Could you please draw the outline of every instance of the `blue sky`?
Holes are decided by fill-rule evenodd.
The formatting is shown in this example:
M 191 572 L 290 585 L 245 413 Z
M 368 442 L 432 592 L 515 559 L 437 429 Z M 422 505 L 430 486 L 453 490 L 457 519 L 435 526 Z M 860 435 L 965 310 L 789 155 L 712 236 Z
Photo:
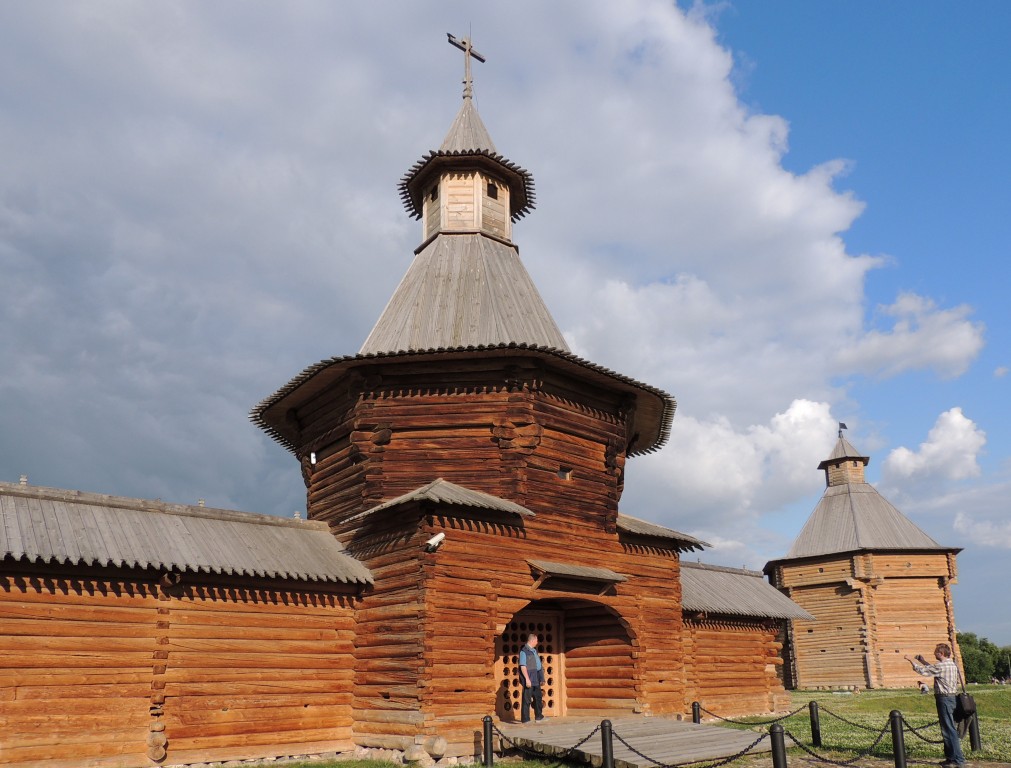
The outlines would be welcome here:
M 248 409 L 305 367 L 330 356 L 356 353 L 411 260 L 421 229 L 402 212 L 395 188 L 401 174 L 442 139 L 459 105 L 462 57 L 444 38 L 471 32 L 487 63 L 475 65 L 476 104 L 500 152 L 534 173 L 538 208 L 515 227 L 522 258 L 576 353 L 675 394 L 680 405 L 665 451 L 630 462 L 622 509 L 713 541 L 706 561 L 759 568 L 785 552 L 825 487 L 816 465 L 831 451 L 838 420 L 850 425 L 849 439 L 872 459 L 868 479 L 941 544 L 964 547 L 954 605 L 959 627 L 1011 645 L 1011 607 L 1004 589 L 1011 546 L 1009 422 L 1008 201 L 1011 60 L 1001 35 L 1011 27 L 1008 4 L 732 2 L 703 7 L 650 0 L 504 4 L 257 2 L 147 4 L 96 2 L 0 6 L 0 262 L 5 280 L 0 339 L 0 479 L 36 484 L 288 515 L 305 504 L 298 464 L 247 422 Z

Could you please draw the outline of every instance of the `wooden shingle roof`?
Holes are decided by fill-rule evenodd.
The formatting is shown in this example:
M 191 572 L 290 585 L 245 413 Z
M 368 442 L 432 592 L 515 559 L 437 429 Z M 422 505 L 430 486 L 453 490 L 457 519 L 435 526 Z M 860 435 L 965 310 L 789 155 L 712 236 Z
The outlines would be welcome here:
M 766 581 L 760 572 L 687 562 L 681 562 L 682 610 L 712 615 L 743 616 L 749 617 L 812 620 L 816 618 L 795 603 Z
M 367 517 L 382 511 L 412 503 L 429 502 L 448 506 L 465 507 L 502 512 L 528 518 L 534 515 L 532 511 L 523 506 L 490 494 L 466 488 L 438 477 L 438 479 L 400 496 L 383 502 L 348 519 L 349 522 Z
M 521 343 L 568 352 L 569 348 L 514 247 L 479 234 L 458 234 L 434 238 L 416 257 L 360 350 L 360 354 L 377 354 L 429 349 Z
M 365 585 L 374 583 L 370 571 L 346 552 L 324 523 L 298 520 L 234 511 L 0 482 L 0 559 L 49 564 L 137 568 L 167 571 Z
M 849 459 L 859 460 L 866 466 L 869 462 L 869 457 L 861 455 L 859 451 L 845 438 L 840 435 L 830 456 L 819 464 L 818 469 L 822 470 L 829 466 L 842 460 Z
M 784 559 L 791 559 L 861 550 L 929 550 L 952 551 L 951 547 L 943 547 L 906 517 L 868 483 L 846 483 L 828 487 L 819 503 L 807 521 Z
M 429 152 L 413 165 L 402 178 L 398 186 L 405 209 L 411 217 L 420 218 L 423 210 L 422 190 L 434 175 L 449 167 L 464 167 L 469 166 L 481 168 L 503 179 L 512 190 L 510 216 L 514 221 L 533 210 L 535 197 L 533 177 L 529 172 L 498 153 L 471 98 L 465 98 L 457 115 L 439 150 Z
M 686 552 L 696 550 L 701 550 L 711 545 L 694 537 L 666 527 L 624 514 L 619 513 L 617 517 L 617 530 L 633 534 L 673 541 L 678 551 Z

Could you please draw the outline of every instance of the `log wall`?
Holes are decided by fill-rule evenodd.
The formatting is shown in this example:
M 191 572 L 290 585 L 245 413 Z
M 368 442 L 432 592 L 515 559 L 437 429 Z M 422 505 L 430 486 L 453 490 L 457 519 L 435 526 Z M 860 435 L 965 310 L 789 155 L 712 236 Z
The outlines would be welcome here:
M 68 768 L 86 763 L 97 768 L 148 765 L 147 744 L 158 629 L 157 620 L 158 599 L 154 585 L 119 579 L 6 574 L 0 577 L 0 759 L 0 767 Z
M 817 621 L 794 621 L 793 648 L 797 678 L 796 683 L 799 688 L 867 687 L 867 662 L 864 645 L 865 634 L 864 603 L 861 591 L 850 587 L 844 583 L 795 587 L 788 595 L 800 606 L 816 617 Z
M 156 682 L 164 693 L 164 724 L 172 762 L 181 763 L 342 750 L 352 747 L 351 699 L 354 617 L 345 597 L 286 590 L 207 585 L 183 587 L 162 599 L 158 617 L 166 663 L 156 668 Z
M 783 710 L 789 706 L 790 697 L 783 686 L 779 668 L 782 663 L 781 653 L 780 628 L 771 622 L 726 618 L 685 618 L 683 640 L 685 664 L 686 696 L 689 702 L 698 701 L 708 710 L 724 717 Z
M 153 761 L 185 762 L 266 757 L 351 747 L 351 690 L 353 612 L 347 597 L 280 589 L 189 585 L 167 591 L 152 580 L 131 575 L 76 574 L 72 576 L 56 574 L 3 575 L 0 579 L 0 766 L 54 768 L 87 765 L 97 768 L 148 766 Z
M 948 642 L 957 652 L 950 588 L 956 577 L 954 553 L 940 552 L 865 552 L 776 565 L 772 581 L 817 618 L 816 622 L 794 622 L 789 660 L 796 675 L 795 685 L 800 688 L 835 687 L 912 687 L 919 679 L 903 656 L 923 653 L 928 656 L 938 642 Z

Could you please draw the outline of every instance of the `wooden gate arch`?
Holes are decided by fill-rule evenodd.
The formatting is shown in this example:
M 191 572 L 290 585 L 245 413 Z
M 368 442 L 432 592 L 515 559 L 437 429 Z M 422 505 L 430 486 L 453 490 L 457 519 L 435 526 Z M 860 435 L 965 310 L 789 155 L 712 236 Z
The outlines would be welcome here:
M 538 647 L 545 673 L 544 698 L 545 714 L 550 717 L 570 715 L 610 715 L 634 712 L 636 707 L 636 642 L 629 624 L 610 607 L 589 599 L 535 601 L 527 605 L 502 626 L 495 643 L 496 714 L 503 721 L 519 721 L 522 690 L 519 680 L 518 658 L 520 650 L 531 632 L 536 633 L 540 641 Z

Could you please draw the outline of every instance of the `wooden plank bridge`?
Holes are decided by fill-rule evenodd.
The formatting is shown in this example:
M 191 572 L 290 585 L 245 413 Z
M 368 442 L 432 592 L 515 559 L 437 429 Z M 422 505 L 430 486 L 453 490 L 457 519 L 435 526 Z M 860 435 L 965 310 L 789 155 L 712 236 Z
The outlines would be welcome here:
M 674 764 L 725 758 L 742 751 L 760 737 L 761 733 L 658 717 L 632 716 L 610 718 L 614 734 L 645 755 L 662 764 Z M 570 754 L 568 750 L 600 724 L 600 720 L 581 717 L 562 717 L 524 724 L 499 722 L 498 729 L 507 739 L 518 747 L 553 757 L 569 756 L 571 760 L 586 762 L 598 768 L 602 763 L 602 746 L 599 732 Z M 615 768 L 655 768 L 656 764 L 637 755 L 614 737 L 613 746 Z M 753 749 L 752 753 L 770 752 L 772 746 L 767 737 Z

